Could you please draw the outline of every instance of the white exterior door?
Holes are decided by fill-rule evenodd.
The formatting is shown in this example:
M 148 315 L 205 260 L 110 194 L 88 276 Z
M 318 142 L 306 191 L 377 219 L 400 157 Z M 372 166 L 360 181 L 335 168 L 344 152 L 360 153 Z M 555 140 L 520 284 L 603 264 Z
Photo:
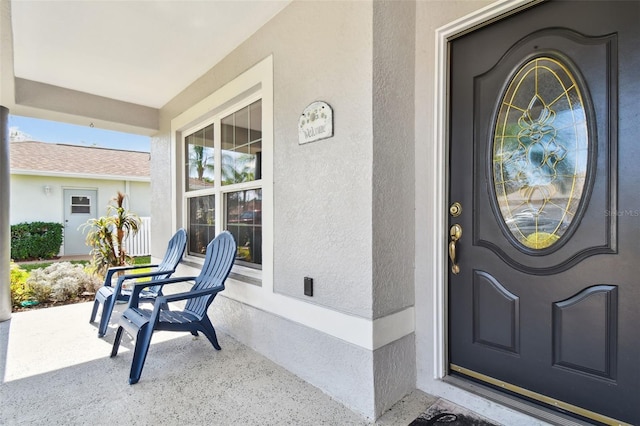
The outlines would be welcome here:
M 90 219 L 96 217 L 97 190 L 65 189 L 64 192 L 64 252 L 65 256 L 74 255 L 88 255 L 91 249 L 86 245 L 85 240 L 86 232 L 83 232 L 82 226 Z

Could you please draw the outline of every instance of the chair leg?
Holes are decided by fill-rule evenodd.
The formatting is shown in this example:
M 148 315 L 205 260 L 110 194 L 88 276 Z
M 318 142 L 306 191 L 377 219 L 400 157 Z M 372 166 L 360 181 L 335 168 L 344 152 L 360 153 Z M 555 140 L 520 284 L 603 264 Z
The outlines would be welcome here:
M 95 319 L 97 313 L 98 307 L 100 303 L 97 298 L 96 300 L 95 298 L 94 303 L 91 314 L 90 321 L 88 322 L 92 323 L 96 320 Z
M 202 331 L 211 343 L 216 350 L 222 350 L 218 342 L 217 337 L 215 330 L 208 317 L 205 315 L 200 322 L 202 327 Z
M 123 327 L 119 326 L 116 332 L 111 354 L 110 356 L 112 357 L 116 356 L 119 348 L 123 331 Z
M 140 327 L 137 334 L 134 352 L 130 374 L 129 383 L 132 385 L 139 381 L 146 358 L 150 344 L 150 342 L 153 332 L 153 326 L 148 322 Z
M 115 303 L 116 299 L 116 295 L 112 294 L 105 299 L 103 306 L 98 332 L 98 337 L 102 337 L 106 334 L 109 322 Z

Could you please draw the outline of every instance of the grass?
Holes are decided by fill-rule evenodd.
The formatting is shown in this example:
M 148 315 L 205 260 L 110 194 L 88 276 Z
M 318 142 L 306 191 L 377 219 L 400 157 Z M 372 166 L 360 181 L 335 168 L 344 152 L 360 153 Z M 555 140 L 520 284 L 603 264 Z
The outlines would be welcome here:
M 31 263 L 26 263 L 20 264 L 20 268 L 28 272 L 32 271 L 32 270 L 41 268 L 43 269 L 55 262 L 51 261 L 47 262 Z M 150 256 L 140 256 L 134 258 L 134 265 L 140 265 L 149 264 L 151 261 Z M 85 266 L 89 265 L 90 261 L 84 260 L 76 260 L 74 261 L 70 261 L 70 263 L 75 264 L 81 264 Z M 146 270 L 142 269 L 138 271 L 142 272 Z
M 26 263 L 20 264 L 20 268 L 28 272 L 29 272 L 35 269 L 43 269 L 55 262 L 51 262 L 31 263 Z M 84 266 L 88 265 L 91 262 L 87 261 L 70 261 L 70 263 L 75 264 L 81 264 Z
M 136 265 L 140 265 L 147 264 L 151 263 L 151 260 L 150 256 L 140 256 L 134 258 L 134 264 Z

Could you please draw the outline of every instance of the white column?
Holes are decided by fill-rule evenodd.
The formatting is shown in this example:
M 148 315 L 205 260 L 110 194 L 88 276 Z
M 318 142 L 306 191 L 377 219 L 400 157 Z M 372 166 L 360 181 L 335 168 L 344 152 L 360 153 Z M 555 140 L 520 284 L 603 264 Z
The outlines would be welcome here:
M 7 320 L 11 317 L 10 274 L 11 233 L 10 230 L 10 163 L 9 154 L 10 150 L 8 120 L 9 111 L 5 106 L 0 106 L 0 322 Z

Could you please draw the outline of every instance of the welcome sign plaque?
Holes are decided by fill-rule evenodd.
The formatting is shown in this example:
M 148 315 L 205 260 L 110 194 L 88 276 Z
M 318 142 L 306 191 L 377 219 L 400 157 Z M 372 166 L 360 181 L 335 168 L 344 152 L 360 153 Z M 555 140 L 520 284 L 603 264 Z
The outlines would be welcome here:
M 333 136 L 333 112 L 331 107 L 325 102 L 317 101 L 306 107 L 299 120 L 299 143 L 300 145 L 319 140 L 329 138 Z

